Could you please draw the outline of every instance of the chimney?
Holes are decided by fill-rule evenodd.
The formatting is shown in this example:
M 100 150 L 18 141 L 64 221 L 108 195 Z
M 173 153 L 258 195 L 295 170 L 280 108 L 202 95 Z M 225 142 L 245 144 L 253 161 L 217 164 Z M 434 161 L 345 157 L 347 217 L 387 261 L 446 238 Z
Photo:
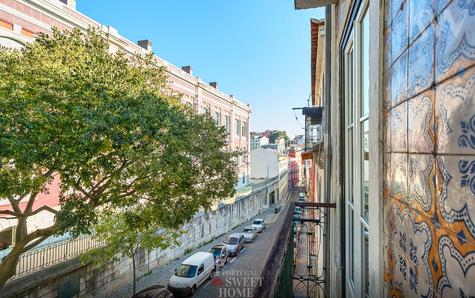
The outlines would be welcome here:
M 218 83 L 216 82 L 210 82 L 209 85 L 216 89 L 218 88 Z
M 190 66 L 182 66 L 181 69 L 191 75 L 192 75 L 192 67 Z
M 148 51 L 152 51 L 152 42 L 149 40 L 139 40 L 137 43 L 139 46 L 147 50 Z
M 60 2 L 64 3 L 66 5 L 70 8 L 74 10 L 76 9 L 76 0 L 60 0 Z

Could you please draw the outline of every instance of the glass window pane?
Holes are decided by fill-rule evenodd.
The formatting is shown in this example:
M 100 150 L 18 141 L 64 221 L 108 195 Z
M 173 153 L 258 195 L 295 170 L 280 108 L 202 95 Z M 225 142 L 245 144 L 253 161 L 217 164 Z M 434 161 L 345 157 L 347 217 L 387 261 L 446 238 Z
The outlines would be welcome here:
M 361 215 L 365 220 L 368 224 L 368 198 L 369 192 L 368 194 L 369 180 L 369 120 L 365 120 L 362 124 L 361 150 L 362 154 L 361 159 Z
M 362 261 L 363 279 L 362 277 L 363 283 L 363 288 L 362 286 L 363 292 L 365 297 L 369 297 L 369 273 L 368 246 L 369 234 L 367 226 L 363 224 L 361 225 L 362 237 Z
M 348 205 L 349 214 L 348 215 L 348 231 L 349 233 L 347 241 L 348 241 L 348 254 L 349 278 L 353 285 L 354 285 L 354 253 L 355 255 L 354 248 L 354 218 L 352 206 Z
M 353 49 L 349 52 L 348 57 L 348 88 L 348 103 L 347 107 L 348 113 L 348 122 L 347 126 L 353 123 L 354 103 L 354 77 L 353 73 L 354 69 L 353 60 Z
M 353 140 L 353 128 L 349 128 L 351 129 L 348 129 L 347 150 L 348 166 L 347 171 L 347 179 L 348 183 L 347 196 L 348 200 L 352 203 L 354 202 L 354 174 L 353 176 L 354 171 Z
M 367 15 L 365 15 L 362 21 L 361 32 L 361 39 L 362 43 L 361 54 L 362 55 L 361 60 L 361 68 L 362 66 L 361 73 L 362 92 L 361 111 L 361 116 L 367 115 L 369 111 L 369 19 Z

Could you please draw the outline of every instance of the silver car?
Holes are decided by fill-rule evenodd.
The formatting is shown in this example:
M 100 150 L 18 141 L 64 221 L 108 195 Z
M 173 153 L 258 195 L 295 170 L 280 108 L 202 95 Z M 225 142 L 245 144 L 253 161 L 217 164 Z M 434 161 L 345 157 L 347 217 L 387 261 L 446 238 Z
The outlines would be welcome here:
M 229 255 L 227 247 L 225 244 L 217 244 L 212 247 L 210 252 L 212 253 L 215 259 L 216 268 L 220 269 L 221 268 L 228 262 L 228 255 Z
M 253 221 L 252 226 L 252 227 L 256 228 L 258 233 L 262 232 L 266 227 L 266 226 L 265 222 L 263 218 L 257 218 Z
M 249 226 L 245 228 L 242 233 L 244 236 L 244 241 L 247 242 L 252 242 L 257 236 L 257 230 L 256 228 L 252 226 Z
M 226 246 L 228 250 L 230 256 L 237 256 L 239 252 L 243 249 L 244 245 L 244 235 L 241 233 L 234 233 L 230 235 L 223 242 Z

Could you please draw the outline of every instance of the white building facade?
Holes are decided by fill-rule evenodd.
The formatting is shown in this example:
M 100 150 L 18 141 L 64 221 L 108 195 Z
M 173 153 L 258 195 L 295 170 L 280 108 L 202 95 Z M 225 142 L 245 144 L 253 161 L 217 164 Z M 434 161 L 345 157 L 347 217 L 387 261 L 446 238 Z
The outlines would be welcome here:
M 253 150 L 261 147 L 261 146 L 269 144 L 269 138 L 268 138 L 265 136 L 257 136 L 251 139 L 251 149 L 249 150 Z
M 289 158 L 286 156 L 281 154 L 274 150 L 258 148 L 251 151 L 251 179 L 258 181 L 277 179 L 279 180 L 279 192 L 275 197 L 275 201 L 270 203 L 270 205 L 279 202 L 284 202 L 286 199 L 288 191 L 288 172 Z

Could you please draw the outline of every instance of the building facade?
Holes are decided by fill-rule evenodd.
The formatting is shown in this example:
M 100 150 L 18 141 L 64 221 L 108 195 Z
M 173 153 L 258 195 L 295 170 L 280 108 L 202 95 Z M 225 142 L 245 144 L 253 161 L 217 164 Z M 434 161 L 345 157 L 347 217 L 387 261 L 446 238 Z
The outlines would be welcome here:
M 134 53 L 145 54 L 152 50 L 150 41 L 146 40 L 139 41 L 137 44 L 120 35 L 116 29 L 99 23 L 76 10 L 76 0 L 0 0 L 0 46 L 21 49 L 25 44 L 34 40 L 36 34 L 40 32 L 48 34 L 52 32 L 53 26 L 62 30 L 69 30 L 75 28 L 86 30 L 91 27 L 96 28 L 108 36 L 108 41 L 110 45 L 110 52 L 114 53 L 120 50 L 130 54 Z M 250 150 L 250 135 L 249 130 L 251 109 L 248 105 L 219 90 L 216 82 L 207 83 L 193 75 L 191 66 L 177 67 L 155 55 L 158 64 L 165 67 L 168 74 L 170 87 L 175 91 L 181 94 L 182 102 L 190 106 L 199 113 L 209 113 L 215 120 L 217 125 L 225 127 L 229 134 L 229 143 L 231 148 L 245 152 L 244 156 L 239 157 L 237 170 L 238 174 L 237 188 L 245 187 L 249 182 L 250 172 L 249 154 Z M 51 225 L 53 218 L 47 211 L 38 214 L 28 224 L 28 231 Z M 57 208 L 59 203 L 57 196 L 58 191 L 56 183 L 50 186 L 50 193 L 37 200 L 38 204 Z M 7 231 L 4 236 L 0 231 L 0 239 L 7 238 L 5 242 L 8 246 L 8 235 L 13 234 L 14 221 L 6 219 L 0 219 L 0 230 Z M 0 202 L 0 210 L 10 207 L 9 202 Z
M 257 136 L 252 137 L 250 142 L 250 146 L 251 146 L 250 150 L 253 150 L 261 147 L 261 146 L 269 144 L 269 140 L 268 137 L 264 136 L 259 136 L 255 135 Z
M 286 156 L 274 150 L 258 148 L 251 151 L 251 179 L 256 183 L 267 180 L 278 179 L 278 193 L 271 197 L 266 204 L 269 208 L 273 203 L 283 202 L 286 200 L 288 191 L 288 174 L 289 158 Z
M 315 187 L 325 202 L 336 203 L 336 208 L 329 210 L 330 220 L 328 233 L 325 238 L 327 294 L 331 297 L 380 297 L 384 296 L 435 297 L 475 296 L 475 210 L 475 147 L 474 142 L 475 96 L 475 17 L 473 1 L 371 0 L 339 1 L 295 0 L 296 8 L 325 7 L 325 43 L 323 56 L 312 51 L 312 63 L 318 67 L 318 58 L 323 62 L 321 73 L 324 83 L 312 88 L 315 106 L 323 107 L 325 118 L 323 125 L 324 137 L 324 184 Z M 314 74 L 319 70 L 312 69 L 312 83 Z M 319 181 L 315 170 L 315 184 Z

